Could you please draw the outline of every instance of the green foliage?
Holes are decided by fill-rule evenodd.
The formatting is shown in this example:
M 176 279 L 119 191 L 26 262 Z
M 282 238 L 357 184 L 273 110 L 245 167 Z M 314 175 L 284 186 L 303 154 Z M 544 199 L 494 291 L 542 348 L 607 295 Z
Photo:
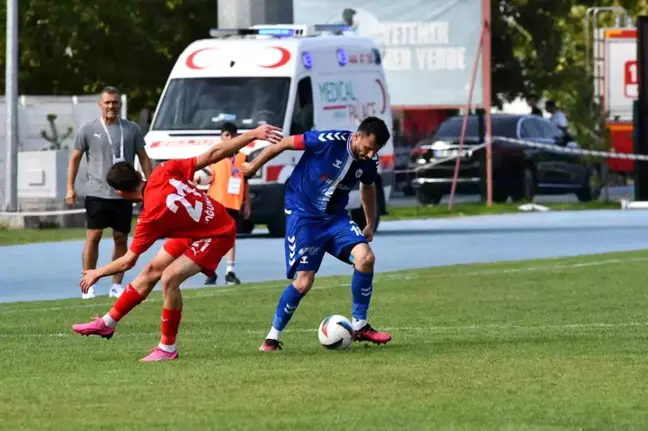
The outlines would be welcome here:
M 115 85 L 128 94 L 130 115 L 135 115 L 142 108 L 154 108 L 170 71 L 179 53 L 192 41 L 207 37 L 209 29 L 217 23 L 217 2 L 213 0 L 129 0 L 116 6 L 113 0 L 24 0 L 19 2 L 20 61 L 19 90 L 21 94 L 42 94 L 65 95 L 96 92 L 105 85 Z M 581 102 L 589 97 L 591 81 L 585 80 L 585 46 L 584 25 L 585 11 L 592 6 L 623 6 L 634 16 L 648 11 L 648 0 L 492 0 L 492 42 L 493 95 L 496 106 L 533 91 L 544 97 L 556 99 L 566 111 L 571 124 L 579 135 L 596 129 L 595 122 L 579 110 L 585 106 Z M 5 22 L 4 18 L 0 22 L 0 67 L 4 70 Z M 0 2 L 0 15 L 5 16 L 6 2 Z M 4 73 L 0 77 L 0 89 L 4 88 Z M 604 15 L 611 25 L 613 18 Z
M 633 18 L 648 11 L 648 1 L 579 0 L 548 1 L 544 0 L 496 0 L 493 4 L 493 92 L 495 105 L 534 92 L 546 99 L 554 99 L 567 115 L 571 131 L 577 135 L 581 145 L 593 148 L 607 149 L 609 140 L 603 131 L 602 122 L 606 116 L 593 96 L 593 79 L 588 75 L 585 60 L 586 45 L 585 32 L 585 14 L 589 7 L 623 6 Z M 601 13 L 599 25 L 613 26 L 614 22 L 613 15 Z
M 24 0 L 19 2 L 20 69 L 19 76 L 19 93 L 27 94 L 71 95 L 97 92 L 105 85 L 114 85 L 129 96 L 128 110 L 132 116 L 144 108 L 154 108 L 168 76 L 179 53 L 191 42 L 208 36 L 209 29 L 215 25 L 217 8 L 215 0 L 169 0 L 163 1 L 131 0 L 117 4 L 109 0 Z M 0 66 L 4 71 L 5 51 L 5 18 L 0 23 Z M 5 16 L 6 2 L 0 2 L 0 16 Z M 4 72 L 0 77 L 0 89 L 4 89 Z

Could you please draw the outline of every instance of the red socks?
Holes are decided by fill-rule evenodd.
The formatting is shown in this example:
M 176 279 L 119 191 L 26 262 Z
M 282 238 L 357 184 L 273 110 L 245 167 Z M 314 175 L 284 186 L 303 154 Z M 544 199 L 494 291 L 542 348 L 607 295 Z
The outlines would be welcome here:
M 169 309 L 163 308 L 162 313 L 162 317 L 161 330 L 162 334 L 160 344 L 171 346 L 175 344 L 177 335 L 179 329 L 182 313 L 182 309 Z M 117 322 L 121 320 L 128 313 L 145 299 L 129 284 L 122 294 L 117 300 L 109 312 L 110 317 Z
M 175 344 L 177 335 L 179 328 L 181 319 L 182 309 L 169 309 L 163 308 L 162 313 L 162 317 L 161 330 L 162 334 L 160 343 L 166 345 L 171 346 Z
M 127 314 L 135 307 L 141 303 L 145 298 L 143 297 L 129 284 L 115 303 L 109 312 L 110 317 L 117 322 L 123 318 Z

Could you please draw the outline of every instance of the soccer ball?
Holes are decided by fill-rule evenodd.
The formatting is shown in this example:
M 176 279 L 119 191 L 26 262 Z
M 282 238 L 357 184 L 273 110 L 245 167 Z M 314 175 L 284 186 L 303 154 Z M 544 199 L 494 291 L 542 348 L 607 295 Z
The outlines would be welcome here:
M 319 326 L 318 333 L 320 344 L 327 349 L 342 350 L 351 347 L 354 339 L 354 331 L 351 323 L 346 317 L 339 315 L 333 315 L 324 319 Z
M 205 167 L 195 172 L 194 177 L 194 182 L 198 187 L 199 189 L 204 190 L 208 188 L 211 183 L 213 179 L 213 175 L 209 167 Z

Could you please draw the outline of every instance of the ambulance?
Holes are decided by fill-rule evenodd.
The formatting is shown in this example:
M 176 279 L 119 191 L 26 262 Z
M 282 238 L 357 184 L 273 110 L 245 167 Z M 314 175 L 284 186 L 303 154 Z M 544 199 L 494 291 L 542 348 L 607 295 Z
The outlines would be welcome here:
M 284 135 L 297 135 L 313 129 L 355 129 L 366 116 L 377 116 L 385 121 L 391 133 L 393 125 L 389 93 L 378 48 L 371 38 L 347 35 L 339 25 L 291 25 L 261 25 L 243 29 L 219 29 L 210 31 L 211 37 L 191 43 L 176 61 L 164 89 L 153 117 L 151 127 L 145 137 L 147 153 L 155 165 L 169 159 L 182 159 L 197 156 L 219 141 L 220 129 L 225 122 L 234 122 L 241 133 L 267 123 L 283 128 Z M 250 221 L 238 220 L 239 233 L 249 233 L 257 225 L 266 225 L 271 237 L 285 236 L 284 187 L 303 152 L 287 151 L 268 162 L 254 177 L 249 179 L 252 211 Z M 377 220 L 385 212 L 394 181 L 394 147 L 391 139 L 379 153 L 378 206 Z M 357 187 L 351 193 L 347 209 L 354 220 L 362 227 L 366 224 Z M 256 141 L 242 150 L 250 162 L 269 144 L 264 141 Z

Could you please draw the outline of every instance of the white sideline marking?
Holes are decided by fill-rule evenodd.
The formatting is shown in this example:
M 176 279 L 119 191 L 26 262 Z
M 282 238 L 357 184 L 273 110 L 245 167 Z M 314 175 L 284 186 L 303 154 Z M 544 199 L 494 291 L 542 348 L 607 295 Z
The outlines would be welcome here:
M 543 325 L 521 325 L 499 324 L 482 324 L 451 326 L 408 326 L 384 328 L 385 331 L 389 331 L 416 332 L 420 331 L 427 332 L 451 332 L 484 331 L 495 329 L 500 330 L 505 329 L 535 331 L 542 330 L 557 330 L 611 328 L 644 327 L 648 327 L 648 322 L 628 322 L 624 323 L 586 323 Z M 52 337 L 59 338 L 80 337 L 71 331 L 65 333 L 23 334 L 6 334 L 0 333 L 0 339 Z M 159 336 L 160 332 L 126 332 L 117 334 L 121 337 Z M 318 328 L 298 328 L 294 329 L 286 329 L 283 333 L 312 333 L 317 332 Z M 250 335 L 262 335 L 267 334 L 267 330 L 247 330 L 246 333 Z M 198 334 L 194 331 L 181 331 L 181 334 Z M 199 333 L 206 333 L 202 331 Z
M 465 275 L 486 275 L 497 274 L 516 273 L 532 271 L 552 270 L 561 269 L 573 269 L 585 267 L 601 266 L 604 265 L 626 263 L 635 262 L 648 261 L 648 257 L 639 257 L 637 258 L 613 259 L 578 263 L 563 265 L 540 266 L 538 267 L 515 268 L 496 270 L 489 270 L 466 273 Z
M 199 292 L 190 296 L 183 296 L 184 301 L 223 295 L 243 293 L 256 290 L 263 290 L 273 288 L 283 287 L 283 284 L 263 285 L 257 286 L 230 288 L 225 287 L 208 292 Z M 101 303 L 79 304 L 66 306 L 54 307 L 38 308 L 22 309 L 18 308 L 1 310 L 4 313 L 41 312 L 67 310 L 71 309 L 92 308 L 101 306 L 110 307 L 114 301 L 112 302 Z M 312 287 L 316 290 L 348 286 L 348 283 L 340 284 L 323 285 Z M 150 298 L 145 301 L 147 303 L 159 303 L 163 302 L 163 298 Z M 101 296 L 100 299 L 108 299 Z M 192 288 L 190 291 L 197 290 Z
M 528 330 L 532 331 L 537 330 L 549 330 L 582 329 L 605 328 L 640 327 L 648 326 L 648 322 L 629 322 L 627 323 L 594 323 L 572 324 L 538 325 L 521 325 L 499 324 L 481 324 L 453 326 L 418 326 L 414 327 L 410 326 L 384 328 L 383 331 L 405 331 L 446 332 L 479 331 L 493 329 L 513 329 Z M 307 333 L 316 332 L 318 328 L 312 329 L 302 328 L 298 329 L 287 330 L 284 332 Z M 266 334 L 267 331 L 256 331 L 248 330 L 248 334 Z
M 533 271 L 547 271 L 559 269 L 570 269 L 636 262 L 648 261 L 648 257 L 639 257 L 635 258 L 599 260 L 561 265 L 562 264 L 542 266 L 476 271 L 463 273 L 460 275 L 481 276 L 519 273 Z M 184 297 L 184 301 L 223 295 L 245 293 L 251 291 L 283 287 L 283 282 L 245 287 L 241 286 L 235 287 L 225 287 L 207 292 L 200 292 Z M 112 302 L 104 303 L 79 304 L 66 306 L 33 308 L 8 308 L 0 307 L 2 314 L 34 312 L 44 312 L 98 307 L 99 306 L 110 306 Z M 400 273 L 394 273 L 376 274 L 376 281 L 389 280 L 404 280 L 429 279 L 447 277 L 451 274 L 430 274 L 423 276 L 415 274 L 404 275 Z M 348 282 L 347 283 L 317 285 L 312 288 L 318 290 L 349 286 Z M 147 303 L 153 302 L 155 303 L 162 302 L 162 298 L 146 299 Z M 109 299 L 103 297 L 99 299 Z
M 8 212 L 0 212 L 0 217 L 12 217 L 37 216 L 54 216 L 85 213 L 87 211 L 83 207 L 83 209 L 56 210 L 48 211 L 30 211 Z

